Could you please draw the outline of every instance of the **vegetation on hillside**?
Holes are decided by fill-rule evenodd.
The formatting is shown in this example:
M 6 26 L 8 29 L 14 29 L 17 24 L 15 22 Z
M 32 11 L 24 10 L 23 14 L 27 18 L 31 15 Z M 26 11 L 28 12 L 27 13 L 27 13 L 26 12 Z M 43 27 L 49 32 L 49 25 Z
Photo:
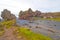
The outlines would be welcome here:
M 6 32 L 6 30 L 4 30 L 5 27 L 7 29 L 7 32 L 9 29 L 12 30 L 13 34 L 18 40 L 52 40 L 52 39 L 46 36 L 43 35 L 41 34 L 35 33 L 31 31 L 30 29 L 27 28 L 24 28 L 16 25 L 15 23 L 16 21 L 15 20 L 5 21 L 0 23 L 0 28 L 1 30 L 0 30 L 0 35 L 1 35 L 1 32 L 3 33 L 2 31 L 4 30 L 4 34 Z M 12 28 L 14 28 L 12 29 Z M 11 33 L 11 32 L 10 33 Z M 12 34 L 11 34 L 12 35 Z M 3 35 L 2 36 L 3 36 Z M 8 38 L 9 38 L 9 37 Z
M 2 24 L 0 24 L 0 36 L 4 34 L 4 29 L 2 28 L 4 28 Z
M 32 17 L 32 19 L 37 20 L 48 20 L 60 22 L 60 18 L 44 18 L 36 17 Z
M 5 9 L 3 10 L 1 16 L 3 20 L 4 18 L 4 21 L 0 22 L 0 38 L 2 35 L 2 39 L 5 37 L 9 37 L 7 38 L 9 39 L 5 38 L 5 40 L 11 40 L 11 39 L 18 40 L 52 40 L 52 39 L 48 37 L 41 34 L 36 33 L 32 32 L 29 28 L 25 28 L 17 25 L 16 22 L 16 16 L 12 14 L 11 13 L 9 10 Z M 49 20 L 56 21 L 60 21 L 60 12 L 56 12 L 52 13 L 51 12 L 47 13 L 43 13 L 37 10 L 36 11 L 32 11 L 32 9 L 30 7 L 29 9 L 25 11 L 21 11 L 20 10 L 18 19 L 29 20 Z

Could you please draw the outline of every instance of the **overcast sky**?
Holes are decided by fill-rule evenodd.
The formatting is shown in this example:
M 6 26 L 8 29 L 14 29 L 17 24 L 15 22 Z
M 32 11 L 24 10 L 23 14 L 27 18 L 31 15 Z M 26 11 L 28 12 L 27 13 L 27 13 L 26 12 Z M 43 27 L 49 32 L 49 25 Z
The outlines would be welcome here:
M 11 11 L 11 12 L 17 16 L 19 11 L 22 10 L 27 10 L 28 8 L 32 8 L 34 10 L 39 10 L 43 12 L 55 12 L 59 11 L 60 13 L 60 0 L 0 0 L 0 13 L 1 15 L 1 11 L 4 9 L 7 9 Z

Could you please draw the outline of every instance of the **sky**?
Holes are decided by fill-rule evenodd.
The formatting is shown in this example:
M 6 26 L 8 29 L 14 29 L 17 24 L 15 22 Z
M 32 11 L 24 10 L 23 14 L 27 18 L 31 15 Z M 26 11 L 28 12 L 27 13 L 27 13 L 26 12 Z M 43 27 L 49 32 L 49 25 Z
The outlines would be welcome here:
M 0 14 L 1 16 L 1 11 L 4 11 L 2 10 L 7 9 L 11 11 L 11 13 L 16 14 L 14 15 L 18 16 L 20 10 L 24 10 L 22 11 L 28 10 L 28 8 L 31 8 L 33 10 L 38 10 L 44 12 L 60 12 L 60 0 L 0 0 Z

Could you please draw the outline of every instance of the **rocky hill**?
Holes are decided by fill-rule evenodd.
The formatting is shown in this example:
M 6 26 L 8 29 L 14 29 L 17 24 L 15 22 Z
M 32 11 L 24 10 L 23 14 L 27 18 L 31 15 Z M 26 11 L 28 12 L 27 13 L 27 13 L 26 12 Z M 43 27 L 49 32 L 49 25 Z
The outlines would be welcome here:
M 2 13 L 1 16 L 4 20 L 9 20 L 16 19 L 16 16 L 9 11 L 10 10 L 5 9 L 0 13 Z
M 31 17 L 39 17 L 41 14 L 41 12 L 37 10 L 35 12 L 31 10 L 33 9 L 29 8 L 28 10 L 24 11 L 20 11 L 19 14 L 19 19 L 25 19 L 29 20 L 33 18 Z
M 46 18 L 60 18 L 60 12 L 49 12 L 45 13 L 38 11 L 39 10 L 33 11 L 30 7 L 28 10 L 24 11 L 20 11 L 19 14 L 19 19 L 24 19 L 29 20 L 34 19 L 31 17 L 35 17 Z

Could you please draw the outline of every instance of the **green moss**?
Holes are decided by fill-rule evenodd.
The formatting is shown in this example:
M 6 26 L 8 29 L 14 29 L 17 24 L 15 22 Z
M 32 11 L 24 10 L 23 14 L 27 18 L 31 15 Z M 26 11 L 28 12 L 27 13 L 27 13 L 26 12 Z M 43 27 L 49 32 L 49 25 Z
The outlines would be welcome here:
M 13 27 L 17 29 L 13 32 L 14 34 L 17 38 L 21 38 L 25 40 L 52 40 L 52 39 L 48 37 L 41 34 L 35 33 L 31 31 L 31 30 L 27 28 L 23 28 L 16 26 L 11 26 L 16 23 L 14 22 L 16 21 L 13 20 L 9 21 L 5 21 L 1 23 L 3 25 L 2 29 L 4 27 L 10 28 Z M 2 35 L 4 31 L 0 31 L 1 36 Z
M 11 29 L 12 25 L 14 25 L 16 21 L 15 20 L 11 20 L 9 21 L 5 21 L 1 22 L 2 25 L 9 29 L 10 27 Z
M 47 20 L 59 21 L 60 23 L 60 18 L 48 18 Z
M 4 32 L 4 28 L 2 24 L 0 24 L 0 36 L 2 36 L 3 35 L 5 31 Z
M 56 21 L 60 22 L 60 18 L 43 18 L 37 17 L 33 17 L 34 20 L 47 20 Z
M 5 31 L 3 30 L 1 31 L 0 32 L 0 36 L 2 36 L 3 35 Z
M 20 35 L 24 36 L 27 40 L 52 40 L 52 39 L 48 37 L 41 34 L 38 34 L 31 31 L 30 29 L 26 28 L 17 28 L 19 29 L 14 32 L 16 33 L 17 31 L 17 34 L 14 34 L 19 38 L 22 36 Z

